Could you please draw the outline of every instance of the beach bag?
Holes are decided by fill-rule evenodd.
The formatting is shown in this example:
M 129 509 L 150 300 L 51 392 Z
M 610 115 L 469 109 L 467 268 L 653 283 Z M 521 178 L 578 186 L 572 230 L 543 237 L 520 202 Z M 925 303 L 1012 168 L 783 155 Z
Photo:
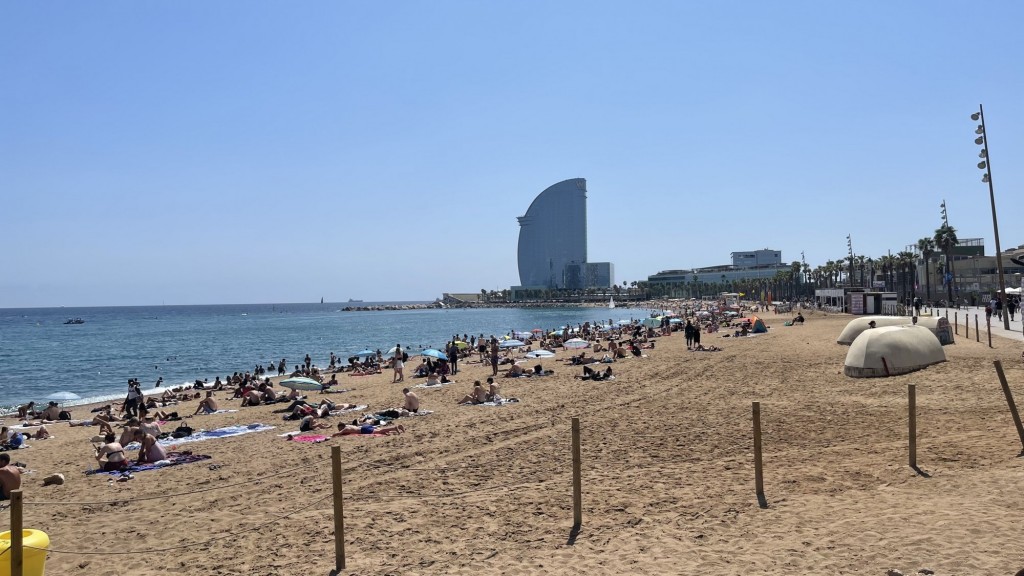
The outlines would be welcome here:
M 63 410 L 65 411 L 60 411 L 58 415 L 58 420 L 71 420 L 71 414 L 69 411 Z
M 403 362 L 407 362 L 409 358 L 409 354 L 408 356 L 407 352 L 403 351 L 402 358 Z
M 171 436 L 174 438 L 182 438 L 190 436 L 194 433 L 194 430 L 190 427 L 186 425 L 182 425 L 175 429 Z

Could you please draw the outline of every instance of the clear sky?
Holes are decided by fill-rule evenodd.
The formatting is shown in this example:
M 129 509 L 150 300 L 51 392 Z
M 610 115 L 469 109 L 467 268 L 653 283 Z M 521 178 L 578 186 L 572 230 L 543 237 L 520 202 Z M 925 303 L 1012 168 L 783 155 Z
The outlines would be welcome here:
M 943 198 L 961 238 L 982 237 L 993 251 L 991 216 L 970 114 L 984 103 L 1003 248 L 1024 244 L 1020 222 L 1024 161 L 1024 4 L 1015 1 L 973 2 L 619 2 L 587 1 L 277 2 L 181 1 L 177 2 L 5 2 L 0 5 L 0 188 L 3 220 L 0 307 L 378 300 L 430 300 L 446 292 L 474 292 L 517 285 L 517 219 L 545 187 L 568 178 L 588 179 L 589 260 L 614 262 L 618 282 L 640 280 L 661 270 L 728 263 L 731 252 L 769 247 L 813 266 L 846 256 L 849 233 L 856 253 L 877 257 L 934 234 Z

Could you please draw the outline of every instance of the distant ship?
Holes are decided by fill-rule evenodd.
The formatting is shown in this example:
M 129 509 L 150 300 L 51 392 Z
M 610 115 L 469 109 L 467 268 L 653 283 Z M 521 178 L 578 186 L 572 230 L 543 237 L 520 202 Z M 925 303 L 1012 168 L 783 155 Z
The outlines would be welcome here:
M 351 299 L 351 298 L 347 301 L 350 303 L 360 303 L 364 302 L 363 300 L 355 299 Z
M 67 320 L 63 323 L 66 325 L 71 325 L 84 324 L 85 322 L 83 319 L 79 318 L 72 318 Z

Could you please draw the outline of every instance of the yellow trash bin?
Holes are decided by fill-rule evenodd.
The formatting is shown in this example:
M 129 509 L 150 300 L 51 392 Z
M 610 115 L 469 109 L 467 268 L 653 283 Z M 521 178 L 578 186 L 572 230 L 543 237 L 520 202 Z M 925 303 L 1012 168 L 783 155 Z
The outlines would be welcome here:
M 22 531 L 23 545 L 23 576 L 43 576 L 44 572 L 47 553 L 45 549 L 49 547 L 49 538 L 47 534 L 39 530 L 25 529 Z M 0 576 L 10 576 L 11 572 L 11 531 L 0 532 Z

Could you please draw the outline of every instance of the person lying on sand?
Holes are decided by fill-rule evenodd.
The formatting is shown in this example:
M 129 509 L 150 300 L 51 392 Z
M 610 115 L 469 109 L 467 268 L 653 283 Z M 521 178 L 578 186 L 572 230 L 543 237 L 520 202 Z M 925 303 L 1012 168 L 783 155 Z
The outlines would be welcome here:
M 100 427 L 99 432 L 101 434 L 113 434 L 114 432 L 108 420 L 103 417 L 98 413 L 92 420 L 75 421 L 69 422 L 69 426 L 88 426 L 97 425 Z
M 514 364 L 504 373 L 504 377 L 508 378 L 513 377 L 520 377 L 524 375 L 525 371 L 522 365 Z
M 692 351 L 702 351 L 715 352 L 723 350 L 715 345 L 711 345 L 705 348 L 702 344 L 697 344 Z
M 387 435 L 404 433 L 405 429 L 404 426 L 400 425 L 384 427 L 376 427 L 369 424 L 365 424 L 360 426 L 338 423 L 338 432 L 333 434 L 332 437 L 363 434 L 380 434 Z

